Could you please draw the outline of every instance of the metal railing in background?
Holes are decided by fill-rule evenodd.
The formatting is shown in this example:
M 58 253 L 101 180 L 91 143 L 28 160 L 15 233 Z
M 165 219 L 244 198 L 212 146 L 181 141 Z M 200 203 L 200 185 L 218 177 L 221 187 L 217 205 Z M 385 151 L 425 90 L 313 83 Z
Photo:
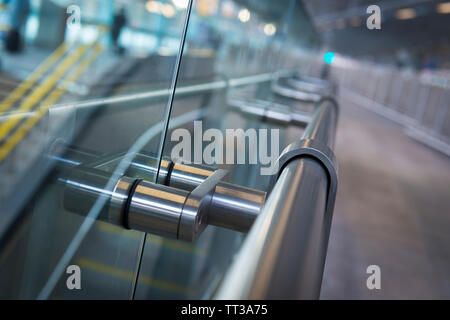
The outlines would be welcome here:
M 154 89 L 148 91 L 105 98 L 100 98 L 83 101 L 78 101 L 73 103 L 57 104 L 53 105 L 48 111 L 49 117 L 62 113 L 73 112 L 92 112 L 107 107 L 113 109 L 123 110 L 125 107 L 129 109 L 130 105 L 125 103 L 136 103 L 137 106 L 131 105 L 131 107 L 140 108 L 148 107 L 148 105 L 138 105 L 137 103 L 144 101 L 147 103 L 159 99 L 168 97 L 170 93 L 170 89 Z M 295 72 L 292 70 L 282 70 L 277 72 L 271 72 L 252 75 L 227 79 L 219 79 L 211 81 L 192 84 L 179 86 L 176 90 L 177 96 L 186 96 L 199 94 L 239 87 L 273 81 L 281 77 L 289 76 Z M 9 119 L 19 117 L 25 119 L 34 116 L 36 112 L 31 111 L 22 113 L 8 114 L 0 115 L 0 123 Z
M 392 67 L 384 66 L 344 59 L 340 59 L 332 67 L 332 77 L 339 82 L 343 97 L 347 98 L 362 106 L 394 121 L 402 125 L 409 136 L 445 154 L 450 156 L 450 73 L 441 71 L 426 71 L 421 73 L 411 70 L 397 70 Z
M 317 103 L 314 115 L 307 125 L 301 140 L 293 143 L 284 150 L 279 159 L 279 174 L 274 176 L 275 183 L 261 213 L 254 223 L 215 297 L 217 299 L 315 299 L 319 298 L 337 186 L 337 165 L 332 152 L 338 114 L 338 106 L 332 98 L 323 98 Z

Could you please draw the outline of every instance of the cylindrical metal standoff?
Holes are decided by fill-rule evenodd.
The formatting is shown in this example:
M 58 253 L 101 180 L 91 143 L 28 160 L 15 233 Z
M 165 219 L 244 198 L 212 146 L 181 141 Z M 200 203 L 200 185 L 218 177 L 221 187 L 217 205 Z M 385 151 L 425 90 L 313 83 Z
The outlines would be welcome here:
M 211 207 L 208 214 L 208 224 L 235 230 L 242 232 L 247 232 L 264 204 L 266 196 L 266 192 L 236 185 L 220 181 L 216 186 L 212 199 Z M 197 187 L 216 171 L 216 168 L 203 165 L 187 164 L 179 163 L 164 159 L 161 164 L 160 176 L 159 182 L 175 188 L 190 191 L 194 190 Z M 141 172 L 155 173 L 153 157 L 140 154 L 133 161 L 132 168 Z
M 161 236 L 178 238 L 178 230 L 181 217 L 183 213 L 183 209 L 188 198 L 189 192 L 182 190 L 140 180 L 137 184 L 134 190 L 131 191 L 128 208 L 127 206 L 123 213 L 127 215 L 126 219 L 128 228 L 160 235 Z
M 116 184 L 109 192 L 106 187 L 111 176 L 101 170 L 90 168 L 77 168 L 68 175 L 59 179 L 61 182 L 65 183 L 63 202 L 64 208 L 70 211 L 83 215 L 87 214 L 98 200 L 105 202 L 97 218 L 99 220 L 109 222 L 118 225 L 124 225 L 123 208 L 128 197 L 130 188 L 135 180 L 127 177 L 112 177 L 112 179 L 117 180 Z
M 208 222 L 209 224 L 242 232 L 248 232 L 257 216 L 261 211 L 266 199 L 266 193 L 262 191 L 235 185 L 221 181 L 216 187 L 212 199 L 211 207 L 208 216 Z
M 246 100 L 233 98 L 234 99 L 228 99 L 229 106 L 238 111 L 248 116 L 252 116 L 263 120 L 269 122 L 284 125 L 297 125 L 302 126 L 306 125 L 311 121 L 311 117 L 308 113 L 293 109 L 287 106 L 274 103 L 255 101 L 251 100 L 247 101 Z
M 261 210 L 265 199 L 265 192 L 234 185 L 220 181 L 227 172 L 221 169 L 213 171 L 207 167 L 173 164 L 166 179 L 180 188 L 167 186 L 125 176 L 119 177 L 111 177 L 109 173 L 96 169 L 79 167 L 74 169 L 69 177 L 59 179 L 65 183 L 64 200 L 64 207 L 68 210 L 84 215 L 88 213 L 94 204 L 99 198 L 103 198 L 105 202 L 98 219 L 128 228 L 188 241 L 194 241 L 208 224 L 214 225 L 242 232 L 247 232 Z M 117 182 L 113 188 L 105 189 L 110 180 Z

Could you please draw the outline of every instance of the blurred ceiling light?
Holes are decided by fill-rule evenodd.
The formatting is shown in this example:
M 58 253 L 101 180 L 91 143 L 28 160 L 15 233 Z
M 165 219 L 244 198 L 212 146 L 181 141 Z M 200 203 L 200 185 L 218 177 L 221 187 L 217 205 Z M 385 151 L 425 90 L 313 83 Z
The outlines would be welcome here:
M 234 4 L 230 1 L 227 1 L 222 3 L 221 10 L 222 15 L 227 18 L 232 18 L 235 12 L 235 8 Z
M 157 51 L 158 53 L 158 55 L 166 56 L 170 56 L 174 55 L 173 49 L 172 51 L 170 48 L 166 47 L 159 47 Z
M 274 24 L 270 23 L 269 23 L 265 25 L 263 30 L 266 35 L 271 36 L 275 34 L 276 30 L 276 28 Z
M 177 9 L 186 9 L 189 3 L 189 0 L 172 0 L 173 3 Z
M 443 3 L 437 4 L 436 9 L 437 12 L 441 14 L 449 14 L 450 12 L 450 2 L 447 2 Z
M 398 20 L 403 20 L 412 19 L 416 17 L 416 10 L 412 8 L 403 8 L 405 9 L 400 9 L 396 11 L 395 15 Z
M 218 8 L 218 0 L 198 0 L 197 3 L 197 11 L 200 15 L 205 16 L 213 16 L 217 14 Z
M 172 18 L 175 14 L 176 12 L 173 6 L 169 4 L 165 4 L 163 5 L 162 6 L 161 13 L 167 18 Z
M 248 9 L 244 8 L 239 11 L 238 16 L 239 20 L 244 23 L 248 22 L 250 19 L 250 15 L 251 17 L 250 11 Z
M 336 25 L 337 29 L 341 29 L 345 28 L 346 24 L 345 20 L 343 19 L 339 19 L 336 21 Z
M 147 11 L 151 13 L 161 13 L 161 8 L 162 4 L 160 2 L 154 1 L 150 0 L 152 1 L 147 1 L 146 6 Z
M 354 27 L 357 27 L 361 25 L 362 21 L 363 20 L 359 17 L 352 17 L 350 20 L 350 25 Z
M 328 52 L 324 54 L 324 60 L 327 64 L 331 64 L 334 60 L 335 58 L 335 54 L 332 52 Z

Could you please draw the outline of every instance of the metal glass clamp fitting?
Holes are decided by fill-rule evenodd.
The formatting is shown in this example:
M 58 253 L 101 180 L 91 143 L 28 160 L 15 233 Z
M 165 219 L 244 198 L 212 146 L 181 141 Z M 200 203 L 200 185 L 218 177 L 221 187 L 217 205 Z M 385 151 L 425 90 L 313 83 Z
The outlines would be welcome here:
M 297 74 L 291 77 L 280 78 L 272 83 L 272 91 L 277 94 L 286 97 L 306 102 L 319 102 L 324 97 L 328 97 L 335 96 L 337 89 L 336 85 L 331 81 L 319 78 L 309 77 Z
M 338 165 L 333 151 L 326 145 L 314 139 L 305 139 L 289 144 L 283 151 L 277 161 L 275 168 L 278 168 L 278 173 L 273 174 L 270 185 L 272 190 L 280 174 L 289 161 L 296 158 L 309 157 L 316 159 L 326 169 L 329 179 L 329 184 L 327 200 L 327 216 L 332 216 L 337 191 L 338 179 Z
M 272 123 L 278 123 L 284 125 L 298 125 L 303 126 L 308 124 L 311 120 L 311 114 L 297 110 L 293 110 L 288 106 L 262 100 L 255 100 L 257 99 L 247 100 L 234 97 L 228 99 L 227 102 L 233 109 L 243 114 L 257 117 L 264 121 Z
M 231 184 L 222 181 L 228 171 L 204 166 L 196 166 L 177 163 L 170 163 L 166 161 L 162 166 L 167 168 L 162 181 L 165 185 L 134 178 L 128 176 L 112 177 L 117 182 L 112 191 L 105 190 L 108 180 L 112 178 L 110 173 L 94 168 L 89 168 L 81 166 L 73 168 L 68 176 L 59 180 L 65 183 L 64 194 L 64 207 L 70 211 L 85 215 L 99 197 L 105 197 L 107 204 L 103 209 L 98 219 L 128 228 L 187 241 L 195 241 L 208 224 L 243 232 L 247 232 L 261 210 L 267 193 L 260 191 Z
M 297 77 L 291 77 L 286 79 L 286 83 L 293 88 L 301 91 L 315 93 L 320 94 L 323 96 L 334 95 L 336 90 L 336 86 L 330 81 L 319 78 L 303 76 L 304 75 L 297 75 Z
M 322 97 L 322 95 L 318 93 L 312 92 L 302 91 L 282 85 L 276 82 L 275 81 L 272 85 L 272 91 L 277 94 L 285 97 L 302 101 L 307 102 L 318 102 Z

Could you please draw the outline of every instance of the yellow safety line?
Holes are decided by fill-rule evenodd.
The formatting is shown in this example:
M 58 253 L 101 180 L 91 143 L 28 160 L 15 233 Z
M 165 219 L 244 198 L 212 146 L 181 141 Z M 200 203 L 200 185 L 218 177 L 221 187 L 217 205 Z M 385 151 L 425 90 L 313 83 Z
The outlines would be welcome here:
M 15 88 L 0 104 L 0 114 L 6 111 L 13 106 L 15 102 L 16 102 L 46 73 L 61 57 L 65 55 L 70 47 L 71 46 L 64 42 L 43 62 L 35 69 L 29 77 Z
M 18 109 L 13 112 L 15 113 L 22 113 L 26 112 L 30 110 L 41 100 L 42 100 L 49 91 L 52 90 L 57 83 L 66 73 L 82 56 L 86 52 L 89 47 L 86 45 L 81 45 L 71 54 L 66 58 L 58 65 L 53 73 L 47 77 L 45 81 L 34 90 L 32 92 L 27 98 L 23 101 Z M 3 123 L 0 127 L 0 141 L 11 131 L 11 129 L 15 126 L 22 120 L 22 117 L 12 117 Z
M 99 273 L 106 274 L 110 276 L 121 278 L 130 281 L 134 279 L 134 273 L 130 270 L 122 269 L 118 268 L 108 265 L 86 258 L 78 258 L 75 263 L 82 268 L 87 268 Z M 156 279 L 143 275 L 139 275 L 139 282 L 168 292 L 172 292 L 180 294 L 189 294 L 189 288 L 177 284 Z
M 42 108 L 39 109 L 45 109 L 44 114 L 50 106 L 57 102 L 63 93 L 69 89 L 69 86 L 79 78 L 85 70 L 88 67 L 95 61 L 104 49 L 101 45 L 97 44 L 96 45 L 92 54 L 80 63 L 80 64 L 73 73 L 72 73 L 65 79 L 63 84 L 60 88 L 56 88 L 47 98 L 42 104 Z
M 71 45 L 64 42 L 47 58 L 47 59 L 38 66 L 28 78 L 17 87 L 15 89 L 11 94 L 0 103 L 0 114 L 8 110 L 35 84 L 59 59 L 67 53 Z M 100 39 L 107 30 L 107 28 L 103 26 L 100 26 L 99 37 Z
M 84 71 L 88 67 L 92 64 L 104 49 L 99 45 L 95 45 L 94 52 L 89 58 L 85 59 L 67 79 L 64 83 L 62 87 L 55 90 L 47 97 L 35 114 L 27 119 L 22 126 L 19 127 L 5 142 L 0 148 L 0 160 L 1 162 L 23 138 L 36 124 L 46 113 L 49 108 L 60 98 L 69 87 L 71 83 L 77 79 Z
M 193 245 L 179 241 L 173 240 L 168 239 L 154 235 L 150 235 L 146 241 L 149 243 L 156 244 L 175 250 L 187 253 L 200 255 L 201 256 L 205 256 L 205 251 Z M 126 237 L 138 240 L 142 238 L 141 234 L 128 232 L 124 233 L 124 229 L 105 222 L 99 222 L 97 228 L 102 231 L 115 234 L 120 234 Z

